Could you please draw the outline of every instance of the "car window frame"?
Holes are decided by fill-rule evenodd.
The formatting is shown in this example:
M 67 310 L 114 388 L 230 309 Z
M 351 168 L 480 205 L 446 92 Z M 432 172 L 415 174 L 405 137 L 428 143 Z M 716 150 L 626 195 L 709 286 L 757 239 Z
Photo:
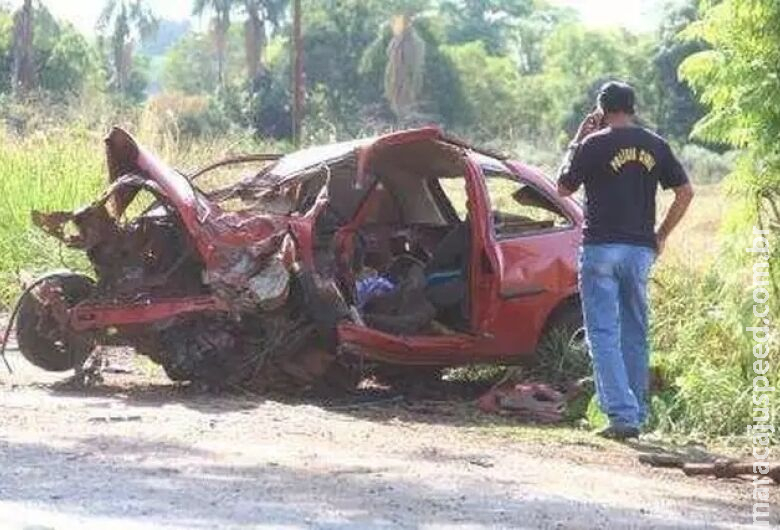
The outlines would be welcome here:
M 572 230 L 576 230 L 577 226 L 576 220 L 563 205 L 558 197 L 552 193 L 528 179 L 522 177 L 508 167 L 504 169 L 500 169 L 490 166 L 482 165 L 480 168 L 486 183 L 485 187 L 488 194 L 488 199 L 491 199 L 487 183 L 488 178 L 505 178 L 508 180 L 513 181 L 523 186 L 530 186 L 535 190 L 548 199 L 558 208 L 559 215 L 565 219 L 569 223 L 564 226 L 558 226 L 527 231 L 522 233 L 512 234 L 499 234 L 496 229 L 493 221 L 491 218 L 491 225 L 493 225 L 493 235 L 496 241 L 503 241 L 515 239 L 519 239 L 541 235 L 558 233 Z M 493 214 L 492 203 L 491 208 L 487 213 L 492 217 Z

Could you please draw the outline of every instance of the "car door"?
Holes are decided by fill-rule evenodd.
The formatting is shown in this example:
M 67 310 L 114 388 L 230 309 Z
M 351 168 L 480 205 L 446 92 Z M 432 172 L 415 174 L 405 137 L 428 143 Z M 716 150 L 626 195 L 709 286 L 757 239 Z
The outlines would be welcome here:
M 493 353 L 503 355 L 525 355 L 533 353 L 548 316 L 558 303 L 577 293 L 576 254 L 580 239 L 581 217 L 573 205 L 558 198 L 552 185 L 544 177 L 528 168 L 517 170 L 503 163 L 484 166 L 485 186 L 489 203 L 484 216 L 491 224 L 489 236 L 493 242 L 497 258 L 496 274 L 481 268 L 479 273 L 489 275 L 486 279 L 474 278 L 477 283 L 495 285 L 494 291 L 479 289 L 475 301 L 482 316 L 481 329 L 483 334 L 491 337 Z
M 371 359 L 402 364 L 437 364 L 441 365 L 465 363 L 483 359 L 492 351 L 491 337 L 482 333 L 482 325 L 491 319 L 489 314 L 494 305 L 481 302 L 495 297 L 498 290 L 498 262 L 495 245 L 490 237 L 489 219 L 482 215 L 475 215 L 470 220 L 468 304 L 471 328 L 469 332 L 440 335 L 395 335 L 350 322 L 343 322 L 338 327 L 338 337 L 340 348 L 344 351 Z M 487 210 L 487 199 L 480 167 L 472 161 L 464 150 L 463 155 L 465 173 L 464 178 L 469 211 L 482 212 Z

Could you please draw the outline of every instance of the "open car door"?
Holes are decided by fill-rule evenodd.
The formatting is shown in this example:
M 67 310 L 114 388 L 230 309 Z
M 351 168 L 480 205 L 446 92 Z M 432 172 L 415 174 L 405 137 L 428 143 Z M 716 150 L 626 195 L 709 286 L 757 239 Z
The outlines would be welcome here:
M 466 317 L 468 330 L 436 334 L 397 335 L 349 322 L 343 322 L 337 327 L 340 350 L 369 359 L 401 364 L 438 365 L 465 363 L 486 358 L 490 353 L 491 337 L 482 334 L 484 326 L 493 319 L 491 303 L 483 303 L 498 292 L 498 262 L 495 246 L 492 242 L 490 220 L 480 215 L 470 215 L 470 227 L 466 287 Z M 403 164 L 405 160 L 434 160 L 438 156 L 451 162 L 448 170 L 443 163 L 440 175 L 452 170 L 453 164 L 464 177 L 469 211 L 488 211 L 487 199 L 480 168 L 470 158 L 466 149 L 445 139 L 437 128 L 429 128 L 415 131 L 406 131 L 382 137 L 363 152 L 360 167 L 364 171 L 380 170 L 383 164 Z M 432 161 L 431 168 L 436 169 L 437 163 Z M 359 171 L 358 182 L 363 178 Z
M 558 197 L 553 186 L 541 173 L 528 167 L 515 164 L 500 164 L 485 159 L 481 164 L 483 179 L 489 201 L 487 209 L 482 216 L 490 221 L 489 239 L 493 242 L 486 244 L 486 248 L 495 248 L 498 259 L 498 267 L 490 278 L 474 279 L 486 285 L 475 292 L 475 305 L 484 309 L 479 329 L 493 337 L 492 350 L 513 357 L 528 357 L 536 351 L 538 341 L 544 330 L 549 316 L 562 302 L 573 299 L 577 292 L 576 255 L 580 240 L 582 218 L 580 213 L 567 200 Z

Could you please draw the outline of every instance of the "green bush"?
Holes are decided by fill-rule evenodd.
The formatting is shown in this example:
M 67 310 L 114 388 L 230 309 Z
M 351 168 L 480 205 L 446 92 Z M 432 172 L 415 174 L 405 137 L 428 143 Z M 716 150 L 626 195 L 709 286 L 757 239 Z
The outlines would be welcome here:
M 683 147 L 679 154 L 680 160 L 693 181 L 698 184 L 711 184 L 720 183 L 728 175 L 733 171 L 737 153 L 733 151 L 722 154 L 717 153 L 699 145 L 689 144 Z
M 744 330 L 752 321 L 752 302 L 750 292 L 729 283 L 722 271 L 713 269 L 703 273 L 667 266 L 657 270 L 654 278 L 652 332 L 654 351 L 653 365 L 661 380 L 656 384 L 652 405 L 653 413 L 652 424 L 662 431 L 706 436 L 727 435 L 744 435 L 752 417 L 752 339 Z M 780 397 L 776 393 L 771 396 L 770 407 L 776 415 L 780 408 Z M 780 385 L 780 366 L 775 363 L 769 377 Z M 771 347 L 777 352 L 776 341 Z
M 146 103 L 142 119 L 146 126 L 172 134 L 177 141 L 206 137 L 213 137 L 226 134 L 231 127 L 231 121 L 217 104 L 210 97 L 190 95 L 174 92 L 160 93 L 152 98 Z
M 443 52 L 457 68 L 467 107 L 463 110 L 471 119 L 472 137 L 492 139 L 501 136 L 523 136 L 530 137 L 539 131 L 538 109 L 545 107 L 548 103 L 546 94 L 541 86 L 539 76 L 522 76 L 513 60 L 508 57 L 497 57 L 489 55 L 483 43 L 473 42 L 467 44 L 443 47 Z

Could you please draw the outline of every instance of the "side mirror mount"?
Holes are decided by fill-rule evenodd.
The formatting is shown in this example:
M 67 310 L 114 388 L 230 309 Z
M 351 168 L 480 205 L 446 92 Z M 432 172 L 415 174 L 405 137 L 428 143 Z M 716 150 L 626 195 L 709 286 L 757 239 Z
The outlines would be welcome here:
M 521 205 L 540 208 L 556 214 L 559 212 L 559 208 L 547 197 L 530 185 L 525 185 L 511 194 L 512 199 L 517 203 Z

